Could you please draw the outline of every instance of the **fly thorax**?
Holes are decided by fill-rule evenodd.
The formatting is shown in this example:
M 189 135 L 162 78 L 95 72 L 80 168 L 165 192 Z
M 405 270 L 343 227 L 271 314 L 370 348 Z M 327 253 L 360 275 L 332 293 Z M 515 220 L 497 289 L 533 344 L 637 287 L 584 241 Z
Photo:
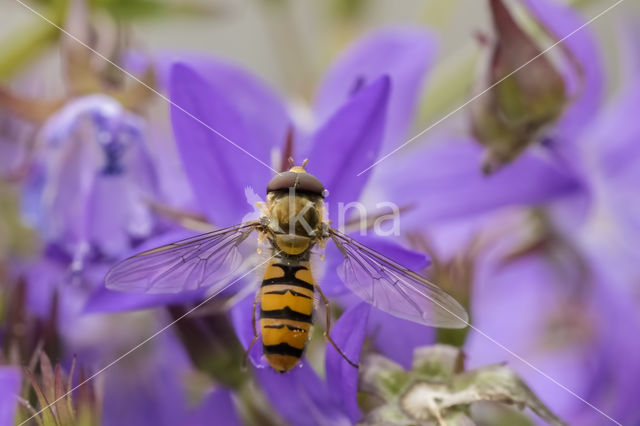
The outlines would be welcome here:
M 298 195 L 292 196 L 286 194 L 279 197 L 274 197 L 269 204 L 269 209 L 271 217 L 271 227 L 275 234 L 288 234 L 312 238 L 316 236 L 321 225 L 321 215 L 319 207 L 316 202 L 307 197 Z

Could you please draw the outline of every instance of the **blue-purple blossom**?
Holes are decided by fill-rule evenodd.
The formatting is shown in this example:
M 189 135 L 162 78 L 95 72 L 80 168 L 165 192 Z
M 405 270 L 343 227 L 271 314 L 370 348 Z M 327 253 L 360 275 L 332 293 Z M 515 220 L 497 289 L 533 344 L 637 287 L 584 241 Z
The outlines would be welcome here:
M 103 425 L 169 425 L 181 424 L 206 425 L 214 421 L 222 424 L 239 425 L 240 422 L 228 390 L 222 387 L 211 387 L 196 395 L 195 401 L 188 401 L 189 387 L 196 389 L 198 385 L 190 382 L 197 379 L 183 348 L 174 335 L 166 335 L 154 341 L 146 352 L 137 353 L 112 368 L 105 376 L 105 392 Z M 158 389 L 162 389 L 162 393 L 158 394 Z
M 170 92 L 177 107 L 172 110 L 174 133 L 191 183 L 205 213 L 214 224 L 221 226 L 236 222 L 248 209 L 241 188 L 248 186 L 255 188 L 264 187 L 271 173 L 269 169 L 229 142 L 226 138 L 269 165 L 272 150 L 283 152 L 285 136 L 295 121 L 271 121 L 269 125 L 280 129 L 251 137 L 254 121 L 249 120 L 256 105 L 264 104 L 263 110 L 273 110 L 274 98 L 253 95 L 252 108 L 248 110 L 234 96 L 235 86 L 220 84 L 228 79 L 223 71 L 221 82 L 215 82 L 215 62 L 201 60 L 174 65 L 170 79 Z M 337 69 L 345 69 L 344 75 L 361 74 L 369 76 L 369 81 L 362 79 L 346 99 L 324 122 L 318 124 L 315 131 L 298 141 L 294 141 L 294 156 L 302 150 L 303 156 L 311 159 L 308 169 L 320 179 L 329 190 L 329 217 L 338 220 L 338 204 L 358 200 L 367 180 L 366 175 L 358 179 L 350 178 L 375 161 L 381 149 L 387 121 L 385 116 L 391 108 L 387 100 L 390 95 L 402 98 L 403 94 L 392 91 L 394 82 L 384 75 L 384 69 L 367 68 L 360 62 L 354 64 L 349 57 L 344 64 L 335 65 Z M 240 339 L 246 347 L 252 339 L 251 317 L 252 297 L 248 296 L 244 301 L 232 309 Z M 397 248 L 382 240 L 372 239 L 368 244 L 405 264 L 421 269 L 426 266 L 425 258 Z M 330 296 L 346 293 L 334 271 L 342 256 L 335 249 L 327 252 L 327 275 L 320 283 Z M 413 345 L 428 343 L 433 337 L 427 328 L 410 325 L 406 331 L 420 329 L 424 337 L 415 339 L 395 333 L 402 349 L 391 351 L 402 360 L 410 360 Z M 421 33 L 388 32 L 377 36 L 379 43 L 404 41 L 408 53 L 427 36 Z M 388 314 L 375 313 L 369 328 L 373 336 L 385 336 L 385 330 L 407 322 L 390 318 Z M 360 57 L 376 56 L 371 43 L 354 49 Z M 260 373 L 264 380 L 287 383 L 284 378 L 266 372 Z M 253 348 L 250 358 L 261 365 L 259 347 Z M 344 370 L 348 381 L 356 380 L 356 369 Z M 416 76 L 409 83 L 401 79 L 399 85 L 418 84 L 421 79 Z M 420 49 L 425 65 L 431 51 Z M 237 210 L 216 208 L 224 201 L 226 206 L 236 206 Z M 334 72 L 329 81 L 347 78 Z M 340 326 L 350 329 L 348 315 Z M 183 110 L 203 121 L 206 125 L 196 121 Z M 215 128 L 225 139 L 206 127 Z M 404 92 L 414 96 L 415 88 Z M 203 149 L 212 151 L 208 156 L 203 155 Z M 280 138 L 268 138 L 272 134 L 279 134 Z M 201 75 L 192 71 L 192 67 L 199 70 Z M 218 182 L 222 184 L 212 186 L 209 182 Z M 341 156 L 334 156 L 337 151 L 343 152 Z M 417 333 L 406 332 L 406 336 L 411 336 Z M 269 93 L 264 89 L 257 94 Z M 247 78 L 238 72 L 239 78 Z M 270 163 L 276 168 L 282 165 Z M 396 73 L 403 70 L 391 70 Z
M 474 289 L 477 293 L 472 310 L 477 328 L 563 385 L 615 418 L 628 418 L 634 411 L 623 402 L 635 386 L 626 379 L 640 368 L 640 364 L 634 360 L 640 347 L 625 337 L 628 333 L 635 334 L 640 326 L 640 322 L 628 298 L 613 289 L 610 282 L 602 277 L 598 270 L 586 270 L 581 274 L 575 272 L 572 253 L 561 253 L 562 247 L 552 247 L 553 253 L 534 253 L 503 265 L 499 256 L 479 271 Z M 529 385 L 541 395 L 545 395 L 551 408 L 565 418 L 588 423 L 601 421 L 600 415 L 560 387 L 527 366 L 483 335 L 471 331 L 467 346 L 469 366 L 478 366 L 505 360 L 514 368 L 521 372 Z M 617 392 L 616 403 L 607 400 L 607 392 Z M 622 323 L 624 331 L 612 325 Z M 550 256 L 560 257 L 560 261 L 554 261 Z M 615 362 L 611 357 L 613 353 L 617 353 Z
M 442 221 L 461 216 L 473 215 L 508 206 L 543 205 L 559 197 L 565 199 L 570 196 L 587 197 L 581 169 L 580 138 L 584 130 L 584 123 L 591 121 L 601 106 L 604 78 L 598 48 L 589 29 L 584 29 L 566 40 L 566 48 L 573 59 L 562 72 L 567 87 L 576 92 L 555 124 L 540 137 L 544 140 L 544 147 L 535 146 L 521 154 L 513 163 L 490 176 L 485 176 L 480 168 L 482 151 L 471 137 L 441 136 L 432 141 L 425 134 L 425 143 L 418 143 L 397 154 L 394 163 L 397 168 L 408 171 L 412 178 L 408 183 L 394 178 L 394 169 L 381 167 L 374 177 L 375 187 L 382 189 L 383 197 L 392 195 L 403 206 L 411 206 L 404 219 L 410 221 Z M 547 1 L 525 3 L 534 17 L 560 41 L 585 22 L 572 8 Z M 417 193 L 425 201 L 419 204 L 412 201 Z
M 563 104 L 553 102 L 541 112 L 550 116 L 513 160 L 488 176 L 481 169 L 485 150 L 473 136 L 470 108 L 491 106 L 495 94 L 518 99 L 531 85 L 498 87 L 389 156 L 384 157 L 428 125 L 417 112 L 433 101 L 433 84 L 451 84 L 447 71 L 430 73 L 457 52 L 449 50 L 456 40 L 438 40 L 439 31 L 404 24 L 360 34 L 377 8 L 352 8 L 367 13 L 333 24 L 331 42 L 323 41 L 321 12 L 309 38 L 295 32 L 299 10 L 289 16 L 288 2 L 270 2 L 261 28 L 251 59 L 243 58 L 249 31 L 233 43 L 219 55 L 142 47 L 118 32 L 111 56 L 159 93 L 121 80 L 119 72 L 109 67 L 79 67 L 71 55 L 61 57 L 78 80 L 68 82 L 74 90 L 56 112 L 46 117 L 29 149 L 30 128 L 0 110 L 0 204 L 0 425 L 27 416 L 33 389 L 17 369 L 44 353 L 68 371 L 74 359 L 78 366 L 72 383 L 99 372 L 83 389 L 101 395 L 91 409 L 104 425 L 245 424 L 353 424 L 369 418 L 380 407 L 362 377 L 321 335 L 327 314 L 332 318 L 331 337 L 350 360 L 376 366 L 379 377 L 415 367 L 415 350 L 438 342 L 460 345 L 469 368 L 507 362 L 549 408 L 571 424 L 605 424 L 608 416 L 625 425 L 640 422 L 636 401 L 640 362 L 638 299 L 638 156 L 640 90 L 638 20 L 627 16 L 617 57 L 607 63 L 609 41 L 586 24 L 593 10 L 550 0 L 524 0 L 518 4 L 492 1 L 506 7 L 541 50 L 556 41 L 549 80 L 564 85 Z M 103 277 L 116 260 L 208 230 L 235 224 L 257 212 L 256 205 L 273 173 L 286 169 L 290 154 L 298 163 L 309 157 L 308 169 L 328 187 L 328 217 L 354 238 L 443 286 L 470 309 L 472 329 L 450 333 L 395 318 L 374 308 L 350 292 L 340 278 L 341 253 L 329 242 L 322 259 L 314 259 L 319 286 L 331 301 L 331 313 L 320 302 L 313 319 L 316 329 L 300 365 L 283 376 L 266 367 L 259 341 L 248 355 L 248 367 L 241 369 L 242 355 L 254 337 L 251 316 L 259 274 L 252 274 L 193 312 L 189 310 L 208 296 L 207 289 L 173 294 L 130 294 L 105 289 Z M 363 212 L 339 208 L 357 200 L 366 207 L 368 217 L 382 216 L 391 201 L 400 211 L 400 236 L 360 234 L 352 226 Z M 488 424 L 510 422 L 512 413 L 490 403 L 468 417 Z M 517 36 L 503 53 L 500 65 L 517 66 L 533 48 Z M 215 51 L 237 18 L 234 4 L 225 20 L 207 22 Z M 120 97 L 124 92 L 167 97 L 145 112 L 135 99 Z M 327 68 L 306 74 L 308 64 L 325 66 L 327 52 L 355 39 Z M 480 60 L 466 73 L 479 76 L 469 98 L 483 89 L 481 77 L 492 71 Z M 87 36 L 87 44 L 106 54 L 104 28 L 97 20 L 95 40 Z M 13 198 L 19 198 L 26 230 L 15 230 Z M 498 40 L 489 33 L 474 50 L 488 56 Z M 126 23 L 139 4 L 123 11 L 114 3 L 112 12 Z M 305 78 L 303 92 L 287 80 L 293 71 Z M 392 394 L 384 407 L 401 410 L 402 395 Z M 458 18 L 454 38 L 472 39 Z M 290 69 L 290 52 L 299 55 L 299 69 Z M 455 104 L 463 99 L 435 99 L 435 104 Z M 0 74 L 4 78 L 5 52 L 0 50 Z M 505 139 L 514 141 L 521 135 L 512 129 Z M 474 15 L 473 30 L 485 28 Z M 266 59 L 277 66 L 254 67 Z M 491 11 L 487 1 L 472 6 Z M 36 369 L 40 383 L 48 372 Z M 162 33 L 173 30 L 170 19 Z
M 40 148 L 27 185 L 24 204 L 26 215 L 32 223 L 40 229 L 44 240 L 65 250 L 80 267 L 85 257 L 95 252 L 106 257 L 117 257 L 131 248 L 133 242 L 147 237 L 153 229 L 153 217 L 147 200 L 153 198 L 156 190 L 156 175 L 147 152 L 142 119 L 124 110 L 116 100 L 102 95 L 91 95 L 70 102 L 47 121 L 38 136 Z
M 434 35 L 419 28 L 388 28 L 367 35 L 345 50 L 327 71 L 318 89 L 314 102 L 314 112 L 317 117 L 317 122 L 322 122 L 327 119 L 347 100 L 357 91 L 368 83 L 382 75 L 387 75 L 391 78 L 393 86 L 390 96 L 386 122 L 383 149 L 388 150 L 399 144 L 407 135 L 423 83 L 435 61 L 437 50 L 437 42 Z
M 618 213 L 629 214 L 635 198 L 623 189 L 634 182 L 633 167 L 626 165 L 636 157 L 632 142 L 636 127 L 635 120 L 628 118 L 634 109 L 636 89 L 633 81 L 625 88 L 625 92 L 599 120 L 593 121 L 602 103 L 603 72 L 596 45 L 590 32 L 584 30 L 566 43 L 584 71 L 579 76 L 566 74 L 569 83 L 582 86 L 581 95 L 573 101 L 555 126 L 545 133 L 547 149 L 531 150 L 492 176 L 483 177 L 479 169 L 480 149 L 469 140 L 438 141 L 403 161 L 416 177 L 413 191 L 423 191 L 427 201 L 414 214 L 416 230 L 423 220 L 432 220 L 431 233 L 437 235 L 438 251 L 450 253 L 475 236 L 488 237 L 487 227 L 498 229 L 497 221 L 507 228 L 505 218 L 512 217 L 512 232 L 532 225 L 516 213 L 519 206 L 546 205 L 549 219 L 573 240 L 593 251 L 569 254 L 570 260 L 553 261 L 558 249 L 567 257 L 567 247 L 552 241 L 549 248 L 554 252 L 534 251 L 505 266 L 495 254 L 480 262 L 475 275 L 471 313 L 476 327 L 616 419 L 633 419 L 634 413 L 625 402 L 626 395 L 633 392 L 627 379 L 639 365 L 633 361 L 636 344 L 607 330 L 614 317 L 625 318 L 625 330 L 633 330 L 638 326 L 637 315 L 631 312 L 623 282 L 637 275 L 630 259 L 629 245 L 620 242 L 633 233 L 633 222 L 614 217 Z M 520 370 L 539 395 L 549 395 L 549 405 L 564 417 L 581 423 L 602 422 L 602 416 L 557 385 L 511 356 L 484 336 L 471 331 L 467 347 L 470 363 L 477 366 L 506 359 Z M 573 10 L 565 7 L 527 2 L 533 13 L 560 39 L 582 23 Z M 394 181 L 387 178 L 389 193 L 397 194 L 401 191 Z M 622 395 L 616 403 L 607 403 L 606 392 Z M 612 352 L 631 355 L 613 361 L 610 357 Z M 452 238 L 451 228 L 459 228 L 458 237 Z M 613 207 L 611 203 L 616 199 L 625 201 Z

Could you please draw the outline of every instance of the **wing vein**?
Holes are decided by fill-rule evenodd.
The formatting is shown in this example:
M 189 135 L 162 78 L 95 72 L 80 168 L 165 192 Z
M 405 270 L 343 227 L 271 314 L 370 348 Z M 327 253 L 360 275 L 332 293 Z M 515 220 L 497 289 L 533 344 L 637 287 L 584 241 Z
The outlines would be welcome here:
M 334 229 L 330 229 L 330 236 L 345 259 L 339 270 L 339 275 L 352 292 L 377 308 L 395 316 L 426 325 L 451 328 L 462 328 L 468 325 L 466 310 L 450 295 L 418 274 Z
M 238 247 L 253 231 L 261 229 L 258 221 L 252 221 L 185 239 L 137 254 L 118 263 L 110 270 L 105 279 L 105 283 L 108 288 L 121 291 L 131 291 L 147 293 L 169 293 L 195 289 L 211 285 L 215 287 L 237 272 L 242 263 L 242 257 Z

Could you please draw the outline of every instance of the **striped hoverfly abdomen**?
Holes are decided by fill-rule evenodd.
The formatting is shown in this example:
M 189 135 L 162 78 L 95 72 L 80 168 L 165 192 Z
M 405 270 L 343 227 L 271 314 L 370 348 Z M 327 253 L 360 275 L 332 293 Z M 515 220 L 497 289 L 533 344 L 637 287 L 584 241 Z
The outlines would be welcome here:
M 278 372 L 286 372 L 295 366 L 302 356 L 307 342 L 312 323 L 312 314 L 314 306 L 314 288 L 316 284 L 311 274 L 309 262 L 299 260 L 298 256 L 283 256 L 272 259 L 267 267 L 261 289 L 260 328 L 263 346 L 263 352 L 270 366 Z

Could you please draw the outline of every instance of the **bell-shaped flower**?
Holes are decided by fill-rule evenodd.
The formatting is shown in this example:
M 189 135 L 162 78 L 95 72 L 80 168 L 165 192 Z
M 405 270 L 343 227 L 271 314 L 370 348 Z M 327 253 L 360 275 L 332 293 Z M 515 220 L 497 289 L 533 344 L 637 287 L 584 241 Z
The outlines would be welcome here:
M 134 243 L 149 236 L 155 224 L 148 201 L 153 198 L 156 190 L 156 175 L 146 147 L 143 120 L 129 113 L 114 99 L 101 95 L 90 95 L 70 102 L 48 120 L 39 134 L 40 149 L 25 189 L 23 206 L 25 215 L 40 231 L 45 243 L 59 246 L 74 259 L 76 270 L 80 268 L 86 256 L 90 254 L 115 258 L 130 249 Z

